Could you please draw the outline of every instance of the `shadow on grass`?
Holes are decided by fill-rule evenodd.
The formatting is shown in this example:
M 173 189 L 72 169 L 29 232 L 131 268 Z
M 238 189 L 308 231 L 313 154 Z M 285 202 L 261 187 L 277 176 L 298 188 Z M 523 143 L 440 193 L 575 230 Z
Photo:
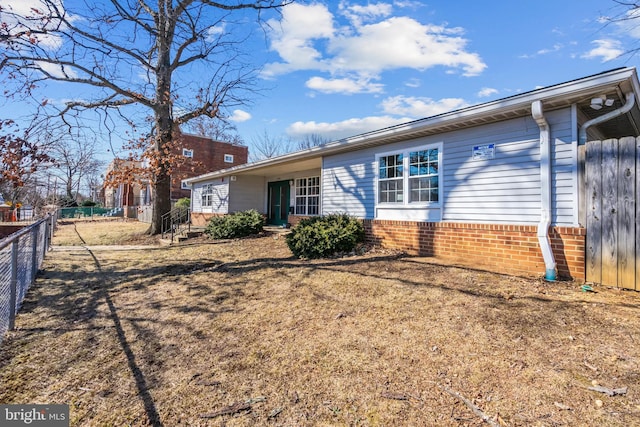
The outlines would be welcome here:
M 162 341 L 160 337 L 144 326 L 145 322 L 158 320 L 141 317 L 122 317 L 114 300 L 121 291 L 151 292 L 158 281 L 180 281 L 191 297 L 188 303 L 169 305 L 151 301 L 149 306 L 157 311 L 170 310 L 181 313 L 201 313 L 215 316 L 230 309 L 221 307 L 223 301 L 243 295 L 242 290 L 247 284 L 247 275 L 258 272 L 268 272 L 264 280 L 292 281 L 299 280 L 301 270 L 306 278 L 326 272 L 344 272 L 371 282 L 393 280 L 412 289 L 428 289 L 437 290 L 442 299 L 433 303 L 446 302 L 450 293 L 458 293 L 472 298 L 486 300 L 486 307 L 500 309 L 499 315 L 487 314 L 486 320 L 516 325 L 518 321 L 518 306 L 522 304 L 536 304 L 540 312 L 529 319 L 537 325 L 536 330 L 541 332 L 555 326 L 548 313 L 578 308 L 586 301 L 577 294 L 575 301 L 562 301 L 528 292 L 514 299 L 508 299 L 488 283 L 471 280 L 465 283 L 443 284 L 430 279 L 434 273 L 456 268 L 419 262 L 402 255 L 384 255 L 316 260 L 300 260 L 293 257 L 265 257 L 225 262 L 214 260 L 203 262 L 177 260 L 167 265 L 146 267 L 142 266 L 124 271 L 104 268 L 95 253 L 85 248 L 93 263 L 96 271 L 82 270 L 71 271 L 57 270 L 43 272 L 42 278 L 56 282 L 73 283 L 69 286 L 57 286 L 54 293 L 45 293 L 36 285 L 22 308 L 23 312 L 46 308 L 43 313 L 56 320 L 56 327 L 20 329 L 25 341 L 36 340 L 43 331 L 51 332 L 56 336 L 79 330 L 87 331 L 86 346 L 90 346 L 95 339 L 91 332 L 104 329 L 100 316 L 100 308 L 106 304 L 110 326 L 115 331 L 120 349 L 125 357 L 149 424 L 156 426 L 162 426 L 160 414 L 150 391 L 154 382 L 151 372 L 146 377 L 141 365 L 149 361 L 160 364 Z M 220 274 L 220 280 L 214 285 L 223 292 L 214 292 L 212 284 L 188 280 L 192 276 L 209 273 Z M 143 349 L 137 354 L 132 350 L 131 339 L 146 341 Z M 74 355 L 64 361 L 68 366 L 82 362 L 82 355 Z M 0 370 L 6 365 L 11 353 L 19 354 L 20 348 L 9 350 L 9 356 L 4 355 L 0 363 Z M 548 286 L 538 281 L 521 279 L 531 286 Z M 174 320 L 164 320 L 162 327 L 190 326 L 173 324 Z M 134 331 L 128 335 L 122 322 L 128 322 Z M 622 307 L 638 308 L 633 304 L 619 303 Z M 516 336 L 520 333 L 515 327 L 512 334 Z M 315 298 L 324 297 L 316 293 Z
M 108 306 L 111 318 L 114 324 L 120 345 L 126 357 L 129 368 L 134 378 L 139 395 L 142 400 L 149 423 L 154 426 L 163 426 L 153 398 L 149 391 L 146 379 L 142 371 L 136 361 L 136 357 L 129 344 L 119 316 L 115 306 L 107 289 L 103 288 L 102 292 L 99 292 L 106 302 Z M 102 274 L 102 267 L 99 261 L 93 252 L 87 249 L 94 261 L 98 272 Z

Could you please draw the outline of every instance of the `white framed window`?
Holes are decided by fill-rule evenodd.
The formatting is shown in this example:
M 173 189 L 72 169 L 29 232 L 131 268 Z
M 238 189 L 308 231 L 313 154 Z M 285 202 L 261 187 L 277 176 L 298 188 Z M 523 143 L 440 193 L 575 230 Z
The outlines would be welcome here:
M 376 154 L 377 204 L 381 205 L 400 206 L 421 204 L 428 205 L 438 204 L 440 200 L 441 180 L 441 144 L 432 145 L 400 150 L 395 152 Z
M 231 154 L 225 154 L 224 157 L 224 162 L 227 163 L 233 163 L 234 161 L 234 156 Z
M 403 203 L 404 199 L 404 153 L 395 153 L 393 154 L 385 155 L 378 157 L 378 203 Z
M 194 150 L 190 149 L 183 148 L 182 151 L 183 156 L 186 157 L 193 158 L 193 151 Z
M 315 177 L 301 178 L 296 179 L 295 184 L 295 215 L 307 215 L 311 216 L 315 215 L 319 215 L 320 189 L 320 176 Z
M 203 207 L 208 207 L 213 206 L 213 202 L 214 186 L 213 184 L 207 184 L 202 187 L 202 194 L 201 198 L 202 198 L 201 202 Z

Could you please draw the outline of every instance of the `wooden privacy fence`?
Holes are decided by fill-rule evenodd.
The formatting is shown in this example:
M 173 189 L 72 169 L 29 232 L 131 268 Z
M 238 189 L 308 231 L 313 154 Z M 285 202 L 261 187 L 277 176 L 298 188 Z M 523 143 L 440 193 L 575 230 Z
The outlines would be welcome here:
M 586 222 L 587 235 L 586 250 L 586 281 L 630 289 L 640 290 L 640 137 L 624 137 L 626 138 L 587 142 L 585 158 L 586 211 L 587 215 Z

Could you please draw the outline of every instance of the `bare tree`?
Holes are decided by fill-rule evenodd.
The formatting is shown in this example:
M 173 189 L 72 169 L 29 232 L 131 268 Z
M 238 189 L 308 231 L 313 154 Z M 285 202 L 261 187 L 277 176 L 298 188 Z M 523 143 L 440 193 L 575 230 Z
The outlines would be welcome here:
M 303 139 L 299 140 L 296 144 L 296 149 L 303 150 L 321 146 L 327 144 L 330 140 L 318 134 L 308 134 L 303 137 Z
M 640 26 L 640 2 L 636 1 L 620 0 L 612 0 L 613 6 L 610 7 L 605 16 L 600 17 L 600 21 L 604 22 L 604 26 L 614 25 L 619 27 L 626 33 L 637 33 Z M 636 39 L 635 43 L 631 46 L 626 47 L 620 57 L 625 55 L 632 56 L 639 52 L 640 52 L 640 44 Z
M 228 108 L 247 103 L 256 70 L 241 61 L 242 28 L 246 28 L 246 12 L 255 11 L 258 22 L 264 10 L 277 10 L 294 0 L 258 0 L 246 2 L 231 0 L 112 0 L 105 2 L 76 2 L 78 9 L 73 10 L 59 0 L 40 0 L 43 8 L 34 8 L 27 14 L 8 9 L 0 11 L 2 22 L 11 22 L 12 40 L 0 58 L 0 71 L 15 78 L 35 83 L 46 80 L 76 84 L 95 88 L 84 96 L 88 99 L 69 101 L 60 113 L 68 120 L 70 114 L 99 109 L 135 126 L 134 113 L 126 107 L 133 107 L 135 114 L 141 114 L 141 108 L 153 117 L 153 145 L 149 148 L 156 154 L 150 164 L 155 192 L 152 222 L 149 232 L 155 234 L 161 233 L 162 215 L 170 210 L 170 179 L 165 154 L 176 127 L 200 116 L 220 118 Z M 196 81 L 197 76 L 207 75 L 207 81 Z
M 206 116 L 200 116 L 192 120 L 187 124 L 186 129 L 190 132 L 196 135 L 213 139 L 213 140 L 217 141 L 230 143 L 236 145 L 244 145 L 244 142 L 237 132 L 237 128 L 232 124 L 225 120 L 211 118 Z
M 92 141 L 79 140 L 69 136 L 55 140 L 50 151 L 50 156 L 55 160 L 55 166 L 50 169 L 52 175 L 58 177 L 62 184 L 62 188 L 65 194 L 65 202 L 68 204 L 76 204 L 80 193 L 81 185 L 84 181 L 100 163 L 96 158 L 95 153 L 95 143 Z
M 255 161 L 272 158 L 286 153 L 291 151 L 292 143 L 290 139 L 283 136 L 275 137 L 264 131 L 264 133 L 251 139 L 251 146 L 252 150 L 250 150 L 251 161 Z

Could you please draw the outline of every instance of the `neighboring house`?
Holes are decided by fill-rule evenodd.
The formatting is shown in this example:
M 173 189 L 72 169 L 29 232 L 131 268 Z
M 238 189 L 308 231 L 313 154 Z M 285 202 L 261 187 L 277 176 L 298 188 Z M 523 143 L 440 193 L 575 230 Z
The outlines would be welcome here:
M 639 134 L 640 110 L 635 102 L 640 91 L 635 68 L 623 68 L 392 127 L 348 138 L 322 146 L 254 163 L 209 173 L 186 180 L 192 187 L 192 217 L 194 222 L 203 224 L 209 217 L 252 208 L 264 212 L 270 224 L 295 224 L 300 217 L 338 212 L 345 212 L 363 219 L 369 241 L 417 254 L 471 262 L 494 271 L 544 275 L 549 281 L 558 276 L 585 280 L 587 204 L 593 197 L 585 194 L 584 144 L 586 140 L 617 138 Z
M 183 158 L 173 168 L 171 175 L 171 197 L 172 203 L 183 197 L 191 197 L 191 188 L 182 182 L 186 178 L 197 176 L 207 171 L 213 171 L 227 168 L 247 163 L 248 156 L 248 147 L 214 140 L 204 137 L 181 133 L 176 138 L 176 144 L 172 149 L 175 156 Z M 105 207 L 137 206 L 150 204 L 153 196 L 152 187 L 143 180 L 136 180 L 129 184 L 121 184 L 115 188 L 104 187 Z M 134 162 L 120 159 L 116 159 L 109 164 L 106 173 L 119 168 L 134 167 L 143 168 L 142 162 Z
M 246 164 L 248 160 L 248 147 L 214 140 L 205 137 L 182 133 L 176 137 L 178 143 L 176 148 L 177 154 L 186 157 L 186 161 L 176 166 L 172 172 L 171 195 L 172 202 L 184 197 L 191 197 L 191 191 L 189 186 L 182 183 L 184 179 L 197 176 L 203 173 L 213 171 L 224 169 L 239 165 Z
M 116 187 L 108 186 L 104 185 L 102 191 L 104 194 L 104 206 L 107 208 L 121 208 L 125 206 L 137 206 L 145 204 L 145 197 L 146 186 L 133 179 L 130 183 L 121 183 Z M 115 171 L 140 167 L 141 163 L 136 161 L 120 159 L 115 159 L 106 167 L 105 178 Z

